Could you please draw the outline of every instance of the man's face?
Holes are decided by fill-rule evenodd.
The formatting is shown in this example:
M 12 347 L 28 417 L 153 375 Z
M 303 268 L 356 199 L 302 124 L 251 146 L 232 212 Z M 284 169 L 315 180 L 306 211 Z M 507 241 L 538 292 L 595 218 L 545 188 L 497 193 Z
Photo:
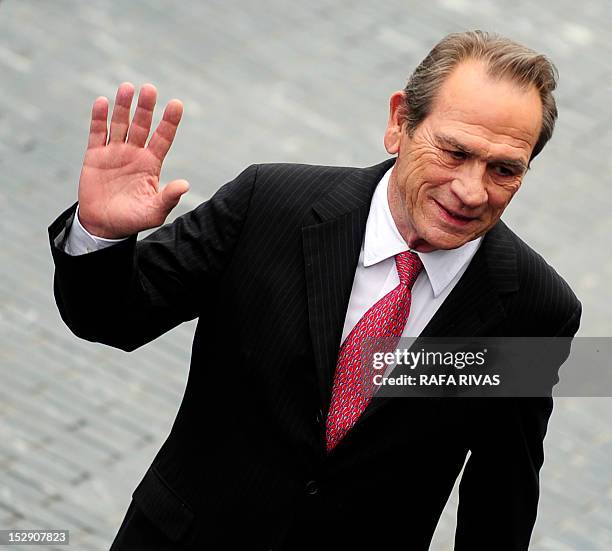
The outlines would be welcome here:
M 542 104 L 535 86 L 524 90 L 508 80 L 495 80 L 486 75 L 486 69 L 481 63 L 470 61 L 459 65 L 443 84 L 429 114 L 410 137 L 407 133 L 405 123 L 398 114 L 403 94 L 397 91 L 391 98 L 391 114 L 385 137 L 387 152 L 398 155 L 390 180 L 388 199 L 393 217 L 400 232 L 410 247 L 421 252 L 456 248 L 488 231 L 498 220 L 520 185 L 539 135 L 542 119 Z

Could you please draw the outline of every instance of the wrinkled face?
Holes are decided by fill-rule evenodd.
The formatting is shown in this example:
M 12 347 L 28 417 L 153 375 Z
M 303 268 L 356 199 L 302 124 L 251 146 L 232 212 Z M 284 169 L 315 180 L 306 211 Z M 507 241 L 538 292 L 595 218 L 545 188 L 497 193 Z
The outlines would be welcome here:
M 456 248 L 488 231 L 497 221 L 520 186 L 540 131 L 542 119 L 542 104 L 535 87 L 524 90 L 508 80 L 495 80 L 486 75 L 486 68 L 480 62 L 468 61 L 459 65 L 442 85 L 429 115 L 409 137 L 399 111 L 404 93 L 397 92 L 391 96 L 391 113 L 385 136 L 385 145 L 388 152 L 397 155 L 389 186 L 389 204 L 398 229 L 410 247 L 421 252 Z

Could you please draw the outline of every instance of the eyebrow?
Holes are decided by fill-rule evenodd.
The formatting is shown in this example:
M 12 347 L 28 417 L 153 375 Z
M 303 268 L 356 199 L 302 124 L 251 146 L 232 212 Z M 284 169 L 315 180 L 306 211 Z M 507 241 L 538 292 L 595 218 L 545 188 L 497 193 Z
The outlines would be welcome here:
M 436 135 L 435 138 L 438 143 L 445 146 L 454 148 L 468 155 L 480 158 L 482 157 L 466 146 L 460 143 L 455 139 L 446 135 Z M 528 170 L 528 166 L 522 160 L 506 157 L 497 157 L 493 158 L 486 158 L 487 162 L 497 164 L 501 164 L 508 167 L 511 167 L 522 174 Z

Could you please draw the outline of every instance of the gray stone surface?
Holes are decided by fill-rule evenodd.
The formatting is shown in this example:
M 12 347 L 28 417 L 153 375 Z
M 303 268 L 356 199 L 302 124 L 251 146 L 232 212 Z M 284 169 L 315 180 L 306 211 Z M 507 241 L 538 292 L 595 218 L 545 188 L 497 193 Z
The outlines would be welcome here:
M 192 209 L 251 162 L 281 161 L 366 166 L 386 158 L 382 143 L 389 93 L 402 87 L 409 72 L 439 38 L 448 32 L 473 28 L 496 30 L 551 55 L 562 75 L 558 95 L 561 116 L 552 142 L 537 160 L 504 219 L 566 278 L 585 305 L 581 336 L 612 336 L 611 298 L 612 168 L 612 5 L 605 0 L 526 2 L 443 0 L 429 2 L 314 0 L 304 3 L 275 1 L 193 2 L 78 0 L 5 0 L 0 3 L 0 169 L 3 174 L 0 201 L 0 527 L 70 528 L 73 548 L 96 551 L 107 549 L 122 519 L 132 491 L 170 429 L 184 389 L 194 323 L 185 324 L 132 354 L 78 340 L 61 322 L 52 297 L 52 263 L 46 239 L 46 226 L 75 200 L 91 105 L 99 94 L 112 98 L 119 82 L 156 83 L 162 104 L 174 96 L 183 100 L 186 114 L 162 175 L 165 181 L 183 176 L 193 186 L 173 215 Z M 546 441 L 546 462 L 541 474 L 541 505 L 531 548 L 535 551 L 583 551 L 612 549 L 612 403 L 611 399 L 558 398 Z M 441 519 L 431 550 L 451 550 L 457 497 L 454 493 Z

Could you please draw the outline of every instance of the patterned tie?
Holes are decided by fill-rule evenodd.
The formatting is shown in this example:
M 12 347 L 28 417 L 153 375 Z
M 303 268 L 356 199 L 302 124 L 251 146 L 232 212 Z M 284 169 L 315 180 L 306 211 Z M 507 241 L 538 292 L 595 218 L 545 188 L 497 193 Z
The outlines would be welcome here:
M 367 311 L 351 331 L 340 348 L 333 385 L 331 402 L 326 424 L 327 452 L 331 451 L 353 426 L 370 401 L 373 393 L 366 390 L 367 382 L 370 378 L 364 370 L 362 359 L 364 340 L 379 338 L 385 338 L 386 348 L 390 348 L 389 341 L 395 349 L 409 316 L 411 301 L 411 290 L 423 266 L 417 254 L 410 251 L 406 251 L 395 256 L 396 266 L 400 282 L 398 286 L 382 298 Z

